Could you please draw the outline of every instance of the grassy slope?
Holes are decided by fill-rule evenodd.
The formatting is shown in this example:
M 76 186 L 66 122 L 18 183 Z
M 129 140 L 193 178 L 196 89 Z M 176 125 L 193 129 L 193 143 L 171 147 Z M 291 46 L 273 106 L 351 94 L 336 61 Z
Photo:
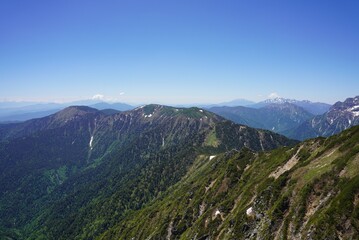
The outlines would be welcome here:
M 293 148 L 283 148 L 265 153 L 256 154 L 248 150 L 223 154 L 209 160 L 209 156 L 202 155 L 198 157 L 191 171 L 178 183 L 167 191 L 164 195 L 141 210 L 132 212 L 122 221 L 102 235 L 101 239 L 177 239 L 205 239 L 209 237 L 213 239 L 239 239 L 248 238 L 281 239 L 298 239 L 308 237 L 316 239 L 359 238 L 359 127 L 354 127 L 338 135 L 327 139 L 319 138 L 306 141 Z M 271 176 L 290 160 L 297 162 L 293 167 L 276 178 Z M 245 212 L 251 207 L 253 211 L 249 215 Z

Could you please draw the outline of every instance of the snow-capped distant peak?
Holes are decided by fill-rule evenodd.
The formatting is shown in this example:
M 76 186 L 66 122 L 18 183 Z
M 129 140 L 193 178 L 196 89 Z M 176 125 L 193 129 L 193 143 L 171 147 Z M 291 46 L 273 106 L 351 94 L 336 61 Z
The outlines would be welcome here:
M 293 99 L 289 99 L 277 97 L 277 98 L 268 99 L 263 102 L 268 103 L 294 103 L 299 101 Z

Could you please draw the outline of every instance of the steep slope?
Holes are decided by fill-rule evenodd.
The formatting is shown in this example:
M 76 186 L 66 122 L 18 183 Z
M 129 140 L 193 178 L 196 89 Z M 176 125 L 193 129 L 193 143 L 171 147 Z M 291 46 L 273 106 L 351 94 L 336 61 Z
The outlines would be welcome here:
M 314 115 L 320 115 L 328 111 L 331 106 L 331 105 L 324 103 L 316 102 L 312 102 L 308 100 L 302 100 L 288 99 L 277 97 L 279 98 L 270 99 L 251 105 L 248 106 L 250 107 L 257 108 L 261 108 L 267 106 L 267 105 L 276 104 L 290 103 L 302 108 L 308 112 Z
M 1 126 L 0 163 L 0 175 L 2 184 L 0 194 L 0 224 L 4 235 L 9 229 L 13 235 L 20 229 L 24 237 L 52 239 L 88 239 L 98 235 L 114 224 L 131 210 L 138 209 L 165 191 L 183 177 L 191 167 L 197 156 L 204 153 L 211 154 L 246 147 L 255 151 L 272 149 L 277 147 L 295 143 L 287 138 L 267 131 L 254 129 L 227 121 L 212 113 L 196 108 L 175 108 L 158 105 L 148 105 L 130 111 L 107 115 L 98 110 L 86 107 L 71 107 L 46 118 L 32 120 L 24 123 Z
M 259 154 L 246 149 L 239 151 L 232 151 L 212 157 L 205 154 L 198 156 L 192 168 L 184 178 L 160 197 L 143 209 L 129 213 L 126 218 L 104 233 L 99 239 L 305 239 L 359 239 L 359 127 L 354 127 L 338 135 L 327 139 L 319 138 L 306 141 L 292 148 L 283 148 Z
M 290 103 L 284 102 L 285 103 L 270 104 L 258 109 L 243 107 L 216 107 L 208 109 L 211 111 L 235 122 L 257 128 L 261 128 L 273 131 L 278 133 L 282 133 L 299 126 L 304 122 L 309 119 L 310 119 L 314 116 L 300 107 Z
M 92 130 L 95 126 L 97 120 L 104 116 L 100 111 L 86 107 L 71 107 L 45 118 L 32 120 L 18 124 L 12 124 L 3 126 L 2 138 L 4 139 L 0 146 L 0 226 L 10 228 L 24 225 L 32 218 L 33 214 L 41 210 L 45 201 L 45 197 L 68 178 L 73 176 L 87 165 L 90 158 L 90 149 L 89 144 Z
M 301 140 L 315 137 L 320 136 L 330 136 L 338 133 L 348 128 L 359 124 L 359 96 L 356 97 L 347 99 L 343 102 L 338 102 L 333 105 L 328 112 L 322 115 L 317 116 L 310 120 L 305 122 L 301 125 L 294 129 L 282 133 L 289 137 Z

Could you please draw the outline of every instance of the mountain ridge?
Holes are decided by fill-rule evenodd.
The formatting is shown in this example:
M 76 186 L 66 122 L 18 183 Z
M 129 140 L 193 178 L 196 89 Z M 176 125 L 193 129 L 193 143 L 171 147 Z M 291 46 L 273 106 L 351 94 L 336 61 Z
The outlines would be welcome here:
M 268 99 L 258 103 L 248 106 L 251 107 L 256 108 L 260 108 L 265 106 L 269 104 L 276 104 L 291 103 L 298 106 L 303 108 L 305 110 L 314 115 L 319 115 L 324 113 L 328 111 L 331 106 L 330 104 L 318 102 L 312 102 L 308 100 L 298 100 L 278 97 L 276 98 Z
M 216 107 L 208 109 L 220 115 L 237 123 L 244 124 L 252 127 L 265 129 L 273 131 L 282 134 L 289 130 L 299 126 L 299 125 L 307 120 L 311 119 L 313 115 L 309 113 L 302 108 L 296 105 L 291 103 L 285 102 L 286 103 L 276 104 L 272 103 L 260 108 L 236 107 Z
M 359 205 L 359 177 L 358 173 L 359 155 L 359 125 L 327 139 L 321 138 L 308 140 L 290 148 L 284 148 L 257 154 L 245 148 L 238 152 L 233 151 L 218 155 L 208 160 L 208 156 L 201 156 L 196 161 L 194 169 L 164 195 L 142 209 L 132 212 L 116 225 L 101 235 L 98 239 L 144 239 L 148 237 L 152 239 L 278 239 L 301 239 L 305 238 L 316 239 L 356 239 L 359 235 L 358 223 Z
M 299 126 L 295 129 L 289 131 L 285 133 L 286 136 L 301 140 L 308 138 L 311 138 L 319 136 L 329 136 L 340 132 L 348 128 L 359 124 L 359 96 L 352 98 L 347 98 L 344 102 L 339 101 L 332 106 L 329 111 L 321 115 L 315 117 Z
M 4 141 L 0 145 L 0 167 L 1 171 L 0 204 L 1 226 L 7 229 L 20 229 L 24 231 L 24 236 L 55 238 L 71 239 L 76 236 L 87 239 L 98 235 L 121 218 L 130 210 L 139 209 L 181 179 L 191 167 L 198 154 L 213 154 L 234 149 L 249 148 L 255 151 L 269 150 L 280 146 L 293 144 L 297 142 L 268 131 L 255 129 L 233 123 L 203 109 L 197 108 L 184 109 L 152 104 L 137 108 L 133 110 L 107 115 L 98 110 L 86 107 L 70 107 L 51 116 L 22 123 L 10 125 L 12 129 L 3 137 Z

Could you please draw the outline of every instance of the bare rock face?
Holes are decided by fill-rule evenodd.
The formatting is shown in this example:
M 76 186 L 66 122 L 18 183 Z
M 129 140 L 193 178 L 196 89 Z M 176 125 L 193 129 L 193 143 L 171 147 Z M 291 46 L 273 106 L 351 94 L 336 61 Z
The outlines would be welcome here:
M 355 96 L 357 97 L 347 99 L 343 102 L 338 102 L 333 105 L 328 111 L 322 115 L 317 116 L 301 125 L 296 129 L 286 134 L 288 136 L 297 139 L 301 140 L 315 137 L 322 136 L 326 137 L 331 136 L 351 127 L 359 124 L 359 96 Z

